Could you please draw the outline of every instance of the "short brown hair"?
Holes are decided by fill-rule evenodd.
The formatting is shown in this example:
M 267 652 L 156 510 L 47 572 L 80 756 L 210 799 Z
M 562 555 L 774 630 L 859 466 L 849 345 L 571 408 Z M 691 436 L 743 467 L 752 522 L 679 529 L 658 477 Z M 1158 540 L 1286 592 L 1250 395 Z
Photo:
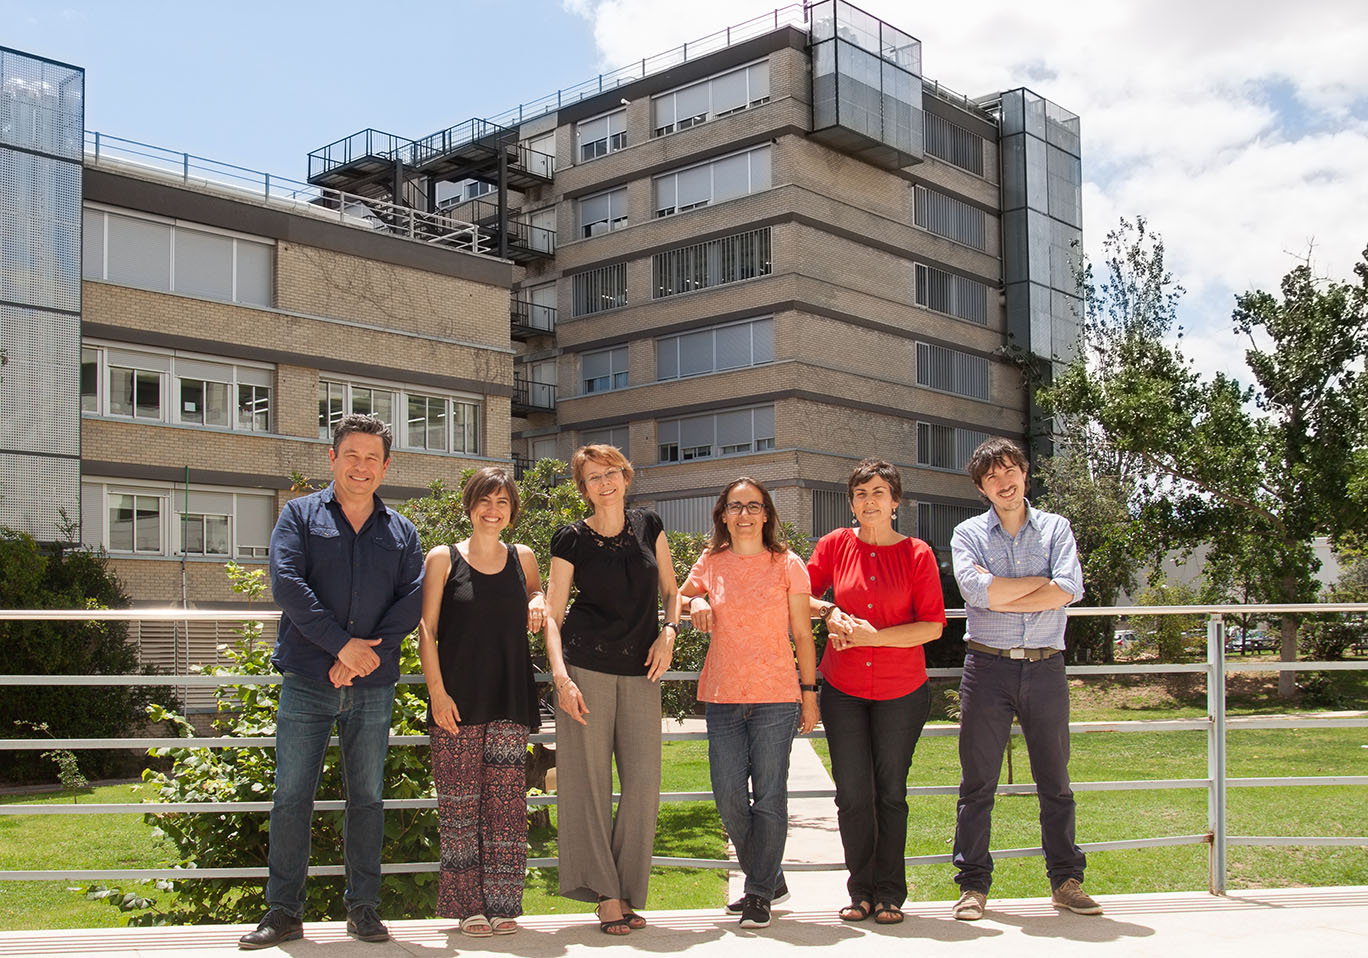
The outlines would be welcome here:
M 516 483 L 504 468 L 497 466 L 489 466 L 476 471 L 466 482 L 462 496 L 462 507 L 465 514 L 469 518 L 478 502 L 485 497 L 501 491 L 508 493 L 511 508 L 509 523 L 510 527 L 516 524 L 520 511 L 520 499 Z
M 588 463 L 592 461 L 610 468 L 618 468 L 622 470 L 625 481 L 629 486 L 635 471 L 631 464 L 618 447 L 607 444 L 592 444 L 579 447 L 572 456 L 571 462 L 572 476 L 581 495 L 587 499 L 587 488 L 584 480 L 584 476 Z
M 707 547 L 710 552 L 723 551 L 731 546 L 730 532 L 724 521 L 728 499 L 734 489 L 742 485 L 750 485 L 760 494 L 765 511 L 765 519 L 762 529 L 763 542 L 766 549 L 773 554 L 782 554 L 787 551 L 788 545 L 781 535 L 780 522 L 772 496 L 764 484 L 753 478 L 742 476 L 729 483 L 720 493 L 713 507 L 713 530 Z
M 339 453 L 341 443 L 346 436 L 353 433 L 375 435 L 382 439 L 384 459 L 389 462 L 393 436 L 390 427 L 376 416 L 352 413 L 342 417 L 335 429 L 332 446 L 334 454 Z
M 985 475 L 995 467 L 1016 466 L 1024 471 L 1028 470 L 1028 461 L 1020 446 L 1012 440 L 1001 437 L 993 437 L 980 444 L 970 456 L 967 465 L 969 475 L 976 486 L 980 486 Z
M 889 486 L 895 509 L 902 500 L 902 486 L 900 474 L 897 468 L 887 461 L 876 457 L 865 459 L 858 463 L 848 479 L 848 498 L 853 504 L 853 497 L 856 488 L 865 484 L 876 478 L 883 479 Z

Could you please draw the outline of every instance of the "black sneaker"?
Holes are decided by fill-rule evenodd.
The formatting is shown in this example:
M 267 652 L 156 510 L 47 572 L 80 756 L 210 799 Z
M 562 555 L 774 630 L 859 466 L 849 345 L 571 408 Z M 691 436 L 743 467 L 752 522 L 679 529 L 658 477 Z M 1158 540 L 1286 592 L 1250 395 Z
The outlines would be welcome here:
M 347 925 L 347 931 L 350 936 L 359 940 L 369 942 L 381 942 L 389 940 L 389 934 L 385 926 L 379 918 L 375 906 L 368 904 L 361 904 L 351 909 L 348 914 Z
M 784 902 L 791 898 L 791 894 L 785 882 L 782 877 L 770 903 L 773 906 Z M 747 896 L 743 896 L 728 904 L 726 910 L 728 914 L 739 915 L 743 912 Z
M 280 908 L 270 908 L 255 930 L 244 935 L 239 940 L 239 949 L 244 950 L 254 950 L 273 947 L 283 942 L 303 938 L 302 920 L 291 915 Z
M 757 895 L 747 895 L 744 900 L 740 928 L 765 928 L 769 926 L 771 917 L 770 912 L 770 903 Z

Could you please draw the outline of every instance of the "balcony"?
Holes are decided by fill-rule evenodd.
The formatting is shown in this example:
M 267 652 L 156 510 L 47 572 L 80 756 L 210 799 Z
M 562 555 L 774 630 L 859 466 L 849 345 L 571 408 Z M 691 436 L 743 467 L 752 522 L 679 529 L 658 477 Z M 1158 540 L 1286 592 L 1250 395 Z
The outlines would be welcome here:
M 540 383 L 515 375 L 513 380 L 514 390 L 511 405 L 512 416 L 525 417 L 535 413 L 552 412 L 556 409 L 556 388 L 554 384 Z
M 476 199 L 462 205 L 462 214 L 480 226 L 483 232 L 491 238 L 491 244 L 497 248 L 501 247 L 500 240 L 506 232 L 506 257 L 520 264 L 554 256 L 556 248 L 556 231 L 553 226 L 536 225 L 527 218 L 519 216 L 515 211 L 503 210 L 502 217 L 498 203 L 482 199 Z
M 511 301 L 511 335 L 514 340 L 523 341 L 536 336 L 554 334 L 556 325 L 556 308 L 517 298 L 515 294 Z
M 481 179 L 497 183 L 501 154 L 508 186 L 520 190 L 551 182 L 554 174 L 555 157 L 531 149 L 518 141 L 518 128 L 499 125 L 488 120 L 474 118 L 414 141 L 395 153 L 393 157 L 421 174 L 439 180 Z

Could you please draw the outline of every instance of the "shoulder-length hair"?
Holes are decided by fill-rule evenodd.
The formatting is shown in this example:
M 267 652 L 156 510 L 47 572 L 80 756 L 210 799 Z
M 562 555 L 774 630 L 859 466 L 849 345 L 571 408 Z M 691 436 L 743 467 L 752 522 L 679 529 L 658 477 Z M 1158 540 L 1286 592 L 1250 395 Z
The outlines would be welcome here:
M 707 547 L 709 551 L 718 552 L 731 547 L 730 532 L 724 521 L 731 493 L 739 486 L 748 485 L 756 489 L 760 494 L 765 512 L 765 519 L 762 531 L 764 546 L 770 553 L 781 554 L 787 551 L 788 545 L 781 535 L 779 518 L 771 494 L 764 484 L 748 476 L 743 476 L 734 480 L 721 491 L 713 507 L 713 530 Z

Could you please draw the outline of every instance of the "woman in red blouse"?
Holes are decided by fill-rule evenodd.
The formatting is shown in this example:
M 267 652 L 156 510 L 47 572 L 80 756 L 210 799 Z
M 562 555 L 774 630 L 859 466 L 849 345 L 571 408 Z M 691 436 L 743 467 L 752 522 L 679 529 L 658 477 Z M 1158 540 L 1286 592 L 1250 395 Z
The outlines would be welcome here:
M 930 709 L 923 645 L 939 637 L 946 621 L 937 563 L 930 547 L 923 541 L 899 534 L 894 528 L 895 512 L 902 496 L 899 471 L 885 460 L 867 459 L 858 464 L 848 480 L 849 501 L 859 529 L 840 528 L 820 538 L 808 563 L 813 612 L 828 624 L 828 639 L 820 670 L 825 680 L 818 702 L 830 752 L 851 903 L 839 912 L 844 921 L 861 921 L 873 914 L 879 924 L 901 923 L 907 890 L 904 863 L 907 818 L 906 783 L 911 758 Z M 835 603 L 820 599 L 832 587 Z

